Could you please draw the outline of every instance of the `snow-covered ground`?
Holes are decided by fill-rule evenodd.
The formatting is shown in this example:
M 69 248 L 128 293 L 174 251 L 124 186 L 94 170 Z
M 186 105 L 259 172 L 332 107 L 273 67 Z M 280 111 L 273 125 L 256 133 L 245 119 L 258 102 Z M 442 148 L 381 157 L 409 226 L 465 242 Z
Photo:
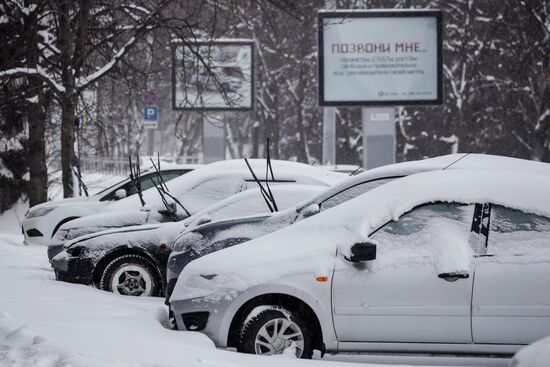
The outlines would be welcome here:
M 200 333 L 172 331 L 164 327 L 166 320 L 166 311 L 161 298 L 134 298 L 115 295 L 86 286 L 57 282 L 48 262 L 44 247 L 22 246 L 22 235 L 0 234 L 0 366 L 194 366 L 223 367 L 246 366 L 313 366 L 340 367 L 349 366 L 348 362 L 362 363 L 411 365 L 507 366 L 508 361 L 504 359 L 410 357 L 406 356 L 376 356 L 354 355 L 325 356 L 323 361 L 307 361 L 277 357 L 264 357 L 239 354 L 235 352 L 216 349 L 211 341 Z

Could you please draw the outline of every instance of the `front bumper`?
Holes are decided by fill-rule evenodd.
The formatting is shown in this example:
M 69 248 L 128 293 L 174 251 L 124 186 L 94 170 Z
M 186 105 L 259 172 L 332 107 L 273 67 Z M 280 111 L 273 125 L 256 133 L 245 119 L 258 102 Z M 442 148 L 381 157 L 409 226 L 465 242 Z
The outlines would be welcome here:
M 48 246 L 47 253 L 49 261 L 52 262 L 53 258 L 63 251 L 64 249 L 64 245 L 55 245 L 53 246 Z
M 24 235 L 24 245 L 38 245 L 47 246 L 51 244 L 51 230 L 48 230 L 47 226 L 45 222 L 44 217 L 38 217 L 34 218 L 25 218 L 22 223 L 22 231 Z
M 93 269 L 91 260 L 85 259 L 81 259 L 77 257 L 63 256 L 65 257 L 57 256 L 52 259 L 51 264 L 54 269 L 57 280 L 68 282 L 88 285 L 93 283 L 93 274 L 92 276 Z
M 165 289 L 165 305 L 169 306 L 170 304 L 170 298 L 172 294 L 175 287 L 177 281 L 177 277 L 175 278 L 168 278 L 167 276 L 167 281 Z
M 223 300 L 216 302 L 212 302 L 206 301 L 202 298 L 194 298 L 196 299 L 179 300 L 171 301 L 170 310 L 173 314 L 178 330 L 189 331 L 199 331 L 209 337 L 217 347 L 227 347 L 228 325 L 226 314 L 231 301 Z M 207 316 L 203 325 L 199 325 L 195 322 L 190 322 L 190 320 L 203 318 Z
M 196 258 L 200 257 L 191 247 L 190 249 L 180 252 L 172 252 L 167 260 L 166 269 L 165 275 L 166 275 L 165 302 L 166 306 L 170 304 L 170 298 L 178 278 L 184 267 Z

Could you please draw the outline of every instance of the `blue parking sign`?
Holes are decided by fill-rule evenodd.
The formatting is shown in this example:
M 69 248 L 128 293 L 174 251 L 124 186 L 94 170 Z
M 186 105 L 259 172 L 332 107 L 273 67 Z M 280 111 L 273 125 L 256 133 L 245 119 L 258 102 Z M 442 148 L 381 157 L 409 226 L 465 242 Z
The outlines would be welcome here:
M 155 106 L 145 106 L 144 109 L 144 120 L 151 121 L 157 121 L 158 119 L 158 108 Z

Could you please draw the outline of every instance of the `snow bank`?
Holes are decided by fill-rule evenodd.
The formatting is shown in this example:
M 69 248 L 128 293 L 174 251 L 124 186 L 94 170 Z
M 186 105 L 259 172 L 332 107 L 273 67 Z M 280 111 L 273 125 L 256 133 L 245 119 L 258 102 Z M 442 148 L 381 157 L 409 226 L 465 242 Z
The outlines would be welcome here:
M 21 234 L 21 224 L 26 212 L 28 209 L 28 203 L 23 201 L 24 200 L 19 200 L 12 208 L 0 214 L 0 233 Z
M 550 337 L 547 337 L 536 342 L 526 347 L 525 347 L 515 354 L 510 364 L 510 367 L 547 367 L 550 363 Z
M 191 262 L 181 274 L 171 299 L 173 300 L 207 296 L 213 300 L 227 297 L 256 285 L 276 282 L 282 277 L 295 274 L 316 274 L 329 271 L 342 262 L 335 255 L 338 249 L 346 254 L 354 243 L 363 241 L 374 230 L 390 220 L 396 220 L 403 214 L 423 203 L 456 201 L 463 203 L 490 202 L 536 214 L 550 217 L 550 175 L 519 173 L 512 171 L 454 169 L 456 170 L 426 172 L 399 179 L 377 188 L 343 204 L 278 231 L 234 247 L 217 252 Z M 451 259 L 441 258 L 441 267 L 460 265 L 468 255 L 458 236 L 455 243 L 447 245 L 459 247 L 456 258 Z M 218 274 L 209 281 L 200 274 Z
M 54 367 L 83 366 L 91 366 L 105 367 L 115 365 L 109 361 L 103 361 L 97 358 L 87 357 L 63 351 L 50 342 L 47 338 L 36 333 L 27 326 L 18 322 L 6 313 L 0 313 L 0 364 L 5 366 Z

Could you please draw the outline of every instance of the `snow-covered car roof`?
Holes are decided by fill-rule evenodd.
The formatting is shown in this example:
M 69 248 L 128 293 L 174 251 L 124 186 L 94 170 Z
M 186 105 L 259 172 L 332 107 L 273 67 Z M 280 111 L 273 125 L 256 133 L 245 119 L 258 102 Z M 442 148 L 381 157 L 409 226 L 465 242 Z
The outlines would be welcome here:
M 354 243 L 364 241 L 374 230 L 391 220 L 395 220 L 418 205 L 432 202 L 491 203 L 550 217 L 550 175 L 525 171 L 520 174 L 511 170 L 456 169 L 447 171 L 434 171 L 415 174 L 390 182 L 331 209 L 275 232 L 248 242 L 205 256 L 190 263 L 182 272 L 172 296 L 172 300 L 200 297 L 210 297 L 214 300 L 242 291 L 257 285 L 276 282 L 281 278 L 289 275 L 310 273 L 315 274 L 321 273 L 328 274 L 340 262 L 335 255 L 337 249 L 346 254 Z M 201 274 L 216 275 L 204 278 Z
M 347 178 L 339 183 L 334 185 L 319 196 L 303 202 L 296 207 L 300 208 L 304 207 L 314 202 L 320 202 L 343 190 L 358 184 L 368 181 L 392 177 L 400 177 L 418 173 L 446 169 L 483 169 L 504 170 L 537 172 L 550 174 L 550 164 L 540 162 L 495 155 L 461 153 L 462 154 L 452 154 L 420 160 L 410 161 L 387 165 L 368 170 L 364 172 Z
M 208 180 L 220 179 L 220 188 L 224 188 L 224 181 L 230 183 L 236 180 L 254 180 L 243 159 L 216 162 L 202 167 L 166 183 L 171 195 L 180 198 L 189 191 Z M 346 175 L 334 172 L 327 171 L 301 163 L 287 161 L 271 160 L 275 180 L 286 181 L 296 181 L 296 183 L 330 186 L 342 180 Z M 106 207 L 105 211 L 115 211 L 131 209 L 139 209 L 141 205 L 138 196 L 133 196 L 118 201 Z M 265 179 L 266 165 L 266 159 L 250 159 L 249 163 L 260 180 Z M 201 198 L 187 197 L 183 204 L 193 213 L 204 208 L 203 202 L 209 198 Z M 156 189 L 152 188 L 143 192 L 143 196 L 147 205 L 162 205 L 161 199 Z
M 140 235 L 157 238 L 163 242 L 171 242 L 179 232 L 187 228 L 192 228 L 207 216 L 213 221 L 246 215 L 250 215 L 270 212 L 264 200 L 259 189 L 250 189 L 227 198 L 213 205 L 178 223 L 162 223 L 138 225 L 133 225 L 121 228 L 102 229 L 103 218 L 108 218 L 107 222 L 118 221 L 125 221 L 131 224 L 136 215 L 147 215 L 147 212 L 138 210 L 104 213 L 77 219 L 63 225 L 60 230 L 78 231 L 79 227 L 97 226 L 99 231 L 74 238 L 66 243 L 66 247 L 103 236 L 121 233 L 128 237 L 129 232 L 159 229 L 161 232 L 167 230 L 163 237 L 157 234 L 148 235 L 142 234 Z M 287 185 L 274 186 L 270 188 L 280 210 L 284 210 L 294 205 L 305 197 L 312 196 L 327 188 L 319 185 L 309 185 L 289 184 Z M 120 240 L 125 243 L 135 239 L 124 238 Z

